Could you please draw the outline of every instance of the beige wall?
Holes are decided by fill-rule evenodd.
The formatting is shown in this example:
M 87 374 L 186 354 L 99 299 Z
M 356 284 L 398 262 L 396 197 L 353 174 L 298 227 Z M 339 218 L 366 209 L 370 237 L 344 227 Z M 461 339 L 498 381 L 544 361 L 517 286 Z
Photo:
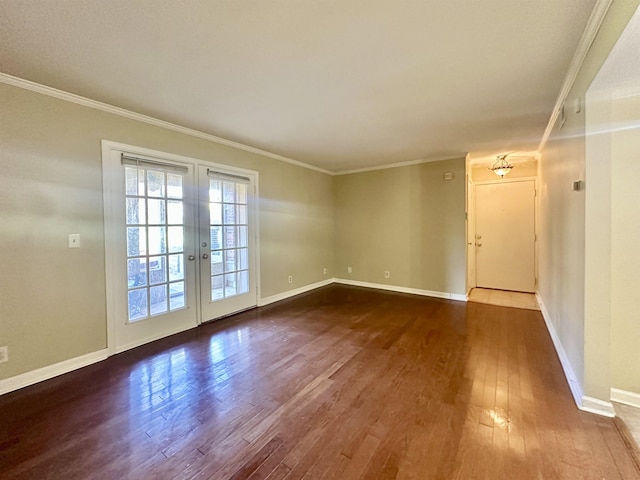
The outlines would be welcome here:
M 612 131 L 611 146 L 611 295 L 611 383 L 614 388 L 640 394 L 640 313 L 636 296 L 640 290 L 640 165 L 638 157 L 640 150 L 640 95 L 618 98 L 612 102 L 611 111 L 612 125 L 630 127 Z
M 0 365 L 1 379 L 106 348 L 105 284 L 101 163 L 101 140 L 104 139 L 259 171 L 260 186 L 261 296 L 265 297 L 333 277 L 333 197 L 331 176 L 261 156 L 6 85 L 0 84 L 0 276 L 0 346 L 9 345 L 10 362 Z M 81 249 L 67 249 L 68 233 L 81 233 Z M 287 284 L 287 275 L 293 275 L 294 285 Z M 330 270 L 326 276 L 321 273 L 324 266 Z
M 338 176 L 334 177 L 336 278 L 447 293 L 465 294 L 465 162 L 463 158 Z M 443 181 L 443 172 L 454 172 L 453 180 Z M 353 274 L 347 274 L 347 266 L 352 266 Z M 390 278 L 384 278 L 384 271 L 390 271 Z
M 264 298 L 334 277 L 345 277 L 347 263 L 355 268 L 352 279 L 464 295 L 464 159 L 455 160 L 335 177 L 254 154 L 0 83 L 0 161 L 2 169 L 0 185 L 0 345 L 9 345 L 10 362 L 0 365 L 0 380 L 106 348 L 105 284 L 101 160 L 101 143 L 103 139 L 258 171 L 260 187 L 261 294 Z M 82 241 L 81 249 L 67 249 L 67 234 L 80 233 Z M 443 181 L 444 170 L 454 172 L 454 181 Z M 384 269 L 393 272 L 389 280 L 383 278 Z M 334 236 L 334 222 L 338 223 L 339 233 Z M 290 274 L 295 279 L 291 286 L 286 280 Z
M 601 214 L 596 210 L 608 202 L 606 185 L 594 186 L 596 178 L 606 181 L 606 172 L 597 172 L 597 167 L 590 170 L 585 158 L 585 108 L 575 113 L 574 106 L 576 98 L 583 104 L 586 91 L 640 2 L 636 0 L 614 0 L 568 96 L 565 111 L 566 122 L 562 127 L 558 121 L 543 152 L 539 167 L 539 292 L 543 305 L 564 349 L 584 395 L 608 402 L 611 383 L 610 352 L 616 345 L 610 346 L 611 329 L 606 314 L 608 297 L 606 293 L 609 271 L 602 265 L 600 252 L 606 248 L 603 230 L 607 226 L 597 221 Z M 571 192 L 571 181 L 586 180 L 586 191 Z M 593 195 L 595 208 L 589 208 L 586 193 Z

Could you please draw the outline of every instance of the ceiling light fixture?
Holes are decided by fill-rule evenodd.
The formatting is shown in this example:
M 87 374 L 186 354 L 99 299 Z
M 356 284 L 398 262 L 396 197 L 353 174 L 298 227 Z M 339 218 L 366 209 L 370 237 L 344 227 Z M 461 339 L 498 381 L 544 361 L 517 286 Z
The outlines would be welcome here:
M 502 178 L 512 170 L 513 166 L 506 160 L 507 154 L 498 155 L 496 160 L 490 169 L 495 173 Z

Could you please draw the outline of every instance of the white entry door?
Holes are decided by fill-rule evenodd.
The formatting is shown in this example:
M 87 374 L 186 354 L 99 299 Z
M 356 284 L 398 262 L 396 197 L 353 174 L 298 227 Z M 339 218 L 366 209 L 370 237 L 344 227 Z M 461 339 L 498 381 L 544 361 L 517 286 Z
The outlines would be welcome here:
M 255 250 L 255 182 L 254 177 L 207 166 L 199 166 L 200 203 L 199 232 L 201 302 L 202 320 L 206 321 L 218 318 L 256 306 L 257 302 L 256 287 Z
M 535 186 L 533 180 L 475 185 L 475 215 L 476 271 L 477 286 L 483 288 L 530 292 L 535 292 Z
M 240 175 L 196 164 L 190 159 L 103 141 L 103 161 L 105 220 L 105 244 L 107 283 L 108 348 L 115 353 L 192 328 L 201 323 L 257 305 L 255 234 L 255 178 L 253 172 Z

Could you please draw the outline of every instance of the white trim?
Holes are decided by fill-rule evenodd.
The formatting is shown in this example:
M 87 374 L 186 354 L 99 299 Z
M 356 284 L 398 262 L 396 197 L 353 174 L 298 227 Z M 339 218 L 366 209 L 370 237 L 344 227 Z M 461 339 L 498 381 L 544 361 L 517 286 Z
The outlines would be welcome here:
M 538 152 L 542 152 L 549 138 L 563 106 L 570 91 L 573 86 L 589 50 L 597 34 L 604 19 L 613 0 L 597 0 L 573 57 L 548 123 L 537 150 Z
M 564 372 L 567 382 L 575 401 L 576 405 L 581 409 L 583 396 L 582 387 L 580 382 L 574 372 L 570 362 L 558 335 L 552 322 L 549 314 L 538 291 L 536 293 L 536 297 L 544 320 Z
M 332 278 L 311 284 L 291 290 L 260 299 L 258 303 L 259 307 L 265 306 L 279 301 L 287 299 L 300 294 L 308 292 L 315 289 L 329 285 L 335 282 L 335 279 Z
M 354 286 L 404 293 L 447 299 L 466 302 L 467 298 L 466 294 L 458 294 L 454 293 L 425 290 L 399 286 L 366 282 L 359 281 L 339 278 L 335 278 L 335 283 Z
M 634 407 L 640 408 L 640 393 L 631 392 L 615 388 L 611 388 L 610 391 L 611 400 L 620 403 Z
M 465 153 L 461 153 L 459 154 L 455 154 L 435 157 L 401 162 L 377 166 L 331 172 L 332 175 L 336 176 L 352 174 L 380 170 L 409 166 L 445 160 L 453 160 L 465 158 Z
M 474 186 L 479 185 L 501 184 L 506 183 L 512 183 L 528 181 L 532 181 L 537 182 L 537 177 L 531 176 L 529 177 L 514 177 L 498 178 L 497 176 L 495 180 L 490 180 L 478 181 L 472 182 Z
M 581 405 L 578 406 L 580 410 L 612 418 L 616 416 L 614 408 L 611 402 L 605 401 L 591 397 L 587 396 L 583 396 L 581 400 Z
M 109 351 L 105 349 L 94 352 L 70 359 L 21 374 L 1 380 L 0 381 L 0 395 L 8 393 L 61 375 L 107 359 L 109 355 Z
M 535 292 L 541 311 L 542 315 L 564 372 L 569 387 L 577 407 L 583 411 L 614 418 L 615 414 L 613 406 L 610 402 L 583 395 L 581 384 L 574 372 L 569 359 L 547 311 L 539 292 Z
M 334 175 L 330 171 L 296 160 L 237 142 L 155 118 L 74 94 L 0 72 L 0 82 L 20 88 L 42 94 L 87 107 L 174 131 L 252 153 L 264 156 L 287 163 L 329 175 Z

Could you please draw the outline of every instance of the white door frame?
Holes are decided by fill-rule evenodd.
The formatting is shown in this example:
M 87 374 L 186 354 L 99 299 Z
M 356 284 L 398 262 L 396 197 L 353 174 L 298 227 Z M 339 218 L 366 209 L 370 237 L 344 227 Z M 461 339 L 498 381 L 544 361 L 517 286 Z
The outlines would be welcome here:
M 534 274 L 535 288 L 537 292 L 538 265 L 538 244 L 537 240 L 538 234 L 538 181 L 537 177 L 531 177 L 497 178 L 493 180 L 480 181 L 474 182 L 470 175 L 469 180 L 473 189 L 478 185 L 520 182 L 525 181 L 533 181 L 535 194 L 534 203 Z M 466 195 L 467 209 L 467 235 L 466 243 L 470 242 L 469 238 L 473 238 L 475 244 L 475 234 L 476 230 L 475 219 L 475 194 L 467 190 Z M 476 265 L 472 265 L 475 273 L 471 278 L 469 274 L 470 267 L 469 262 L 475 262 L 477 255 L 473 255 L 467 254 L 467 297 L 472 289 L 477 286 L 477 276 Z M 469 222 L 469 211 L 473 211 L 472 222 Z
M 202 165 L 250 177 L 255 183 L 256 208 L 254 236 L 255 246 L 254 265 L 250 265 L 255 273 L 256 291 L 256 306 L 260 302 L 260 253 L 259 222 L 259 173 L 256 171 L 194 158 L 106 140 L 102 140 L 103 209 L 104 215 L 103 219 L 104 233 L 106 292 L 107 338 L 107 351 L 110 356 L 124 350 L 168 336 L 186 330 L 183 328 L 156 338 L 147 339 L 139 344 L 130 345 L 123 349 L 118 350 L 116 344 L 115 325 L 120 314 L 116 300 L 115 288 L 117 284 L 116 280 L 121 270 L 118 266 L 122 259 L 118 257 L 115 247 L 110 249 L 110 245 L 116 245 L 117 237 L 120 233 L 110 220 L 114 218 L 114 213 L 117 207 L 113 193 L 121 180 L 120 172 L 113 168 L 111 162 L 111 154 L 114 150 L 126 152 L 130 154 L 190 165 L 197 173 L 198 167 Z M 199 262 L 195 262 L 196 280 L 197 285 L 196 290 L 196 324 L 185 329 L 189 329 L 202 323 L 199 280 L 200 272 Z M 197 188 L 197 178 L 193 178 L 195 182 L 194 188 Z M 194 253 L 198 259 L 198 250 Z M 195 215 L 199 218 L 197 210 Z
M 475 233 L 475 196 L 474 191 L 475 185 L 468 169 L 466 176 L 466 203 L 465 201 L 466 213 L 465 217 L 466 223 L 466 235 L 465 242 L 467 259 L 466 274 L 466 295 L 468 297 L 472 289 L 477 285 L 476 266 Z

